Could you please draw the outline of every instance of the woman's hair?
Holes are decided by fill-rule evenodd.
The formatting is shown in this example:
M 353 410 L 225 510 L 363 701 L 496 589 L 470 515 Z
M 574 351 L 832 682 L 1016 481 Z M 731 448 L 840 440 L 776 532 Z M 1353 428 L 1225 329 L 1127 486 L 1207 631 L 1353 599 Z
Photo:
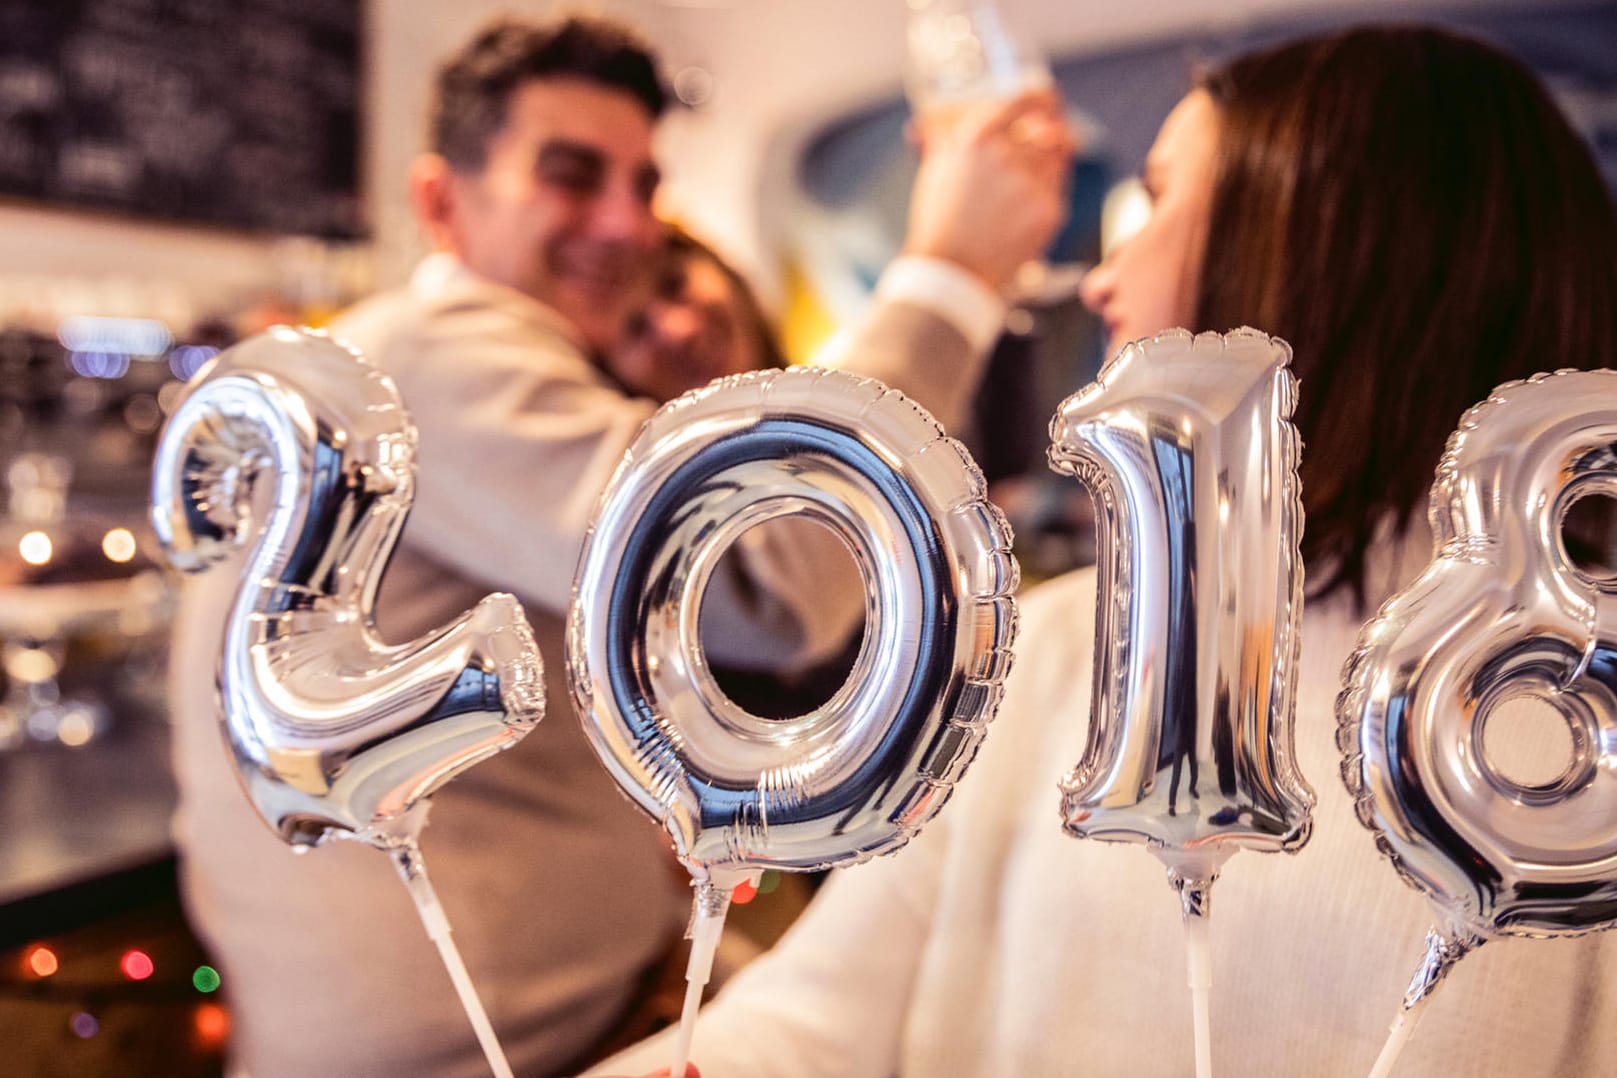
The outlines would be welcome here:
M 1346 587 L 1363 603 L 1366 552 L 1386 519 L 1402 534 L 1424 500 L 1447 437 L 1465 410 L 1502 382 L 1557 368 L 1617 364 L 1617 212 L 1588 150 L 1534 76 L 1515 60 L 1479 41 L 1427 27 L 1372 27 L 1330 34 L 1245 55 L 1203 77 L 1220 115 L 1218 160 L 1196 325 L 1207 329 L 1254 325 L 1291 342 L 1301 387 L 1295 420 L 1303 437 L 1304 561 L 1318 576 L 1308 590 L 1318 596 Z
M 667 224 L 666 241 L 671 257 L 672 268 L 677 272 L 680 263 L 689 259 L 705 260 L 717 268 L 734 294 L 745 324 L 737 328 L 751 338 L 762 368 L 784 368 L 787 364 L 770 320 L 752 287 L 731 264 L 714 249 L 677 224 Z

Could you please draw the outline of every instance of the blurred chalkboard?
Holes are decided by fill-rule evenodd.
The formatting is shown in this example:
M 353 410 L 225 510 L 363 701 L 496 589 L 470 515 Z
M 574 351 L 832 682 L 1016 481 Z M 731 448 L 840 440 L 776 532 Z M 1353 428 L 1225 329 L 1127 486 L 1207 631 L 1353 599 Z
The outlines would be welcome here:
M 0 0 L 0 195 L 244 229 L 348 238 L 363 232 L 359 194 L 360 0 Z

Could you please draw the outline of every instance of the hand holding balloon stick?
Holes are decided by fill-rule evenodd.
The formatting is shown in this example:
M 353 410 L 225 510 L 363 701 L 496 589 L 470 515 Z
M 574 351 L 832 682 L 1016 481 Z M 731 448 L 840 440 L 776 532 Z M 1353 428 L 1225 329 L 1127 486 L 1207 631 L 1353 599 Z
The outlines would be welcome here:
M 1491 938 L 1572 936 L 1617 926 L 1617 579 L 1576 565 L 1562 535 L 1569 508 L 1585 496 L 1617 497 L 1617 371 L 1566 371 L 1502 385 L 1463 417 L 1438 467 L 1429 505 L 1436 555 L 1421 576 L 1367 623 L 1346 666 L 1337 707 L 1344 776 L 1362 820 L 1401 876 L 1429 897 L 1441 922 L 1427 935 L 1426 952 L 1372 1074 L 1388 1075 L 1437 986 L 1460 958 Z M 1515 728 L 1501 717 L 1524 706 L 1564 726 L 1562 758 L 1546 769 L 1541 758 L 1552 727 Z
M 512 1074 L 468 976 L 427 875 L 418 844 L 433 791 L 473 764 L 515 744 L 543 716 L 544 694 L 541 658 L 519 603 L 510 595 L 491 595 L 451 624 L 403 645 L 384 645 L 375 633 L 373 609 L 380 578 L 412 504 L 417 436 L 391 380 L 324 334 L 279 327 L 229 349 L 199 373 L 162 433 L 153 468 L 152 520 L 169 562 L 186 573 L 206 572 L 247 546 L 246 567 L 226 625 L 218 673 L 222 726 L 242 783 L 255 808 L 282 839 L 300 851 L 336 836 L 366 842 L 389 854 L 444 962 L 494 1073 Z
M 1239 848 L 1296 851 L 1308 839 L 1313 795 L 1296 767 L 1292 734 L 1302 575 L 1300 556 L 1299 438 L 1290 421 L 1296 390 L 1288 345 L 1252 330 L 1195 336 L 1178 329 L 1129 345 L 1100 372 L 1097 381 L 1062 403 L 1052 423 L 1051 466 L 1083 480 L 1097 505 L 1099 583 L 1092 718 L 1084 757 L 1061 784 L 1066 831 L 1074 836 L 1144 843 L 1166 864 L 1186 925 L 1199 1078 L 1211 1076 L 1208 919 L 1211 887 L 1225 861 Z
M 832 370 L 798 368 L 728 377 L 671 402 L 649 421 L 628 452 L 599 504 L 580 563 L 569 626 L 569 678 L 587 734 L 608 769 L 634 802 L 666 828 L 696 887 L 687 996 L 672 1074 L 680 1074 L 688 1057 L 696 1011 L 735 884 L 765 869 L 806 870 L 852 864 L 899 848 L 939 810 L 972 757 L 998 703 L 1014 637 L 1017 573 L 1007 524 L 985 497 L 983 479 L 963 448 L 917 405 L 876 382 Z M 852 554 L 867 593 L 865 635 L 847 682 L 826 703 L 807 714 L 778 721 L 753 716 L 724 695 L 709 671 L 698 628 L 703 595 L 723 556 L 753 527 L 784 516 L 815 521 Z

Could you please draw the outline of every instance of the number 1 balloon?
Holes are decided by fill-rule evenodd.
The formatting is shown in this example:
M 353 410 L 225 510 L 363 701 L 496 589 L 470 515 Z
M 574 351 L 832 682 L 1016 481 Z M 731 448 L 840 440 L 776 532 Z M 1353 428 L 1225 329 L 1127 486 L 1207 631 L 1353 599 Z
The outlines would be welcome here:
M 1198 1076 L 1211 1074 L 1207 934 L 1210 890 L 1224 861 L 1238 848 L 1296 851 L 1308 840 L 1313 795 L 1295 764 L 1292 732 L 1302 578 L 1297 433 L 1289 421 L 1297 392 L 1287 344 L 1251 330 L 1194 336 L 1176 329 L 1125 347 L 1092 384 L 1062 403 L 1051 425 L 1051 465 L 1084 481 L 1097 505 L 1099 586 L 1092 716 L 1084 757 L 1062 782 L 1064 828 L 1074 836 L 1145 843 L 1165 862 L 1186 923 L 1195 1014 Z
M 1424 573 L 1368 622 L 1346 667 L 1337 707 L 1344 779 L 1356 800 L 1358 815 L 1403 878 L 1430 897 L 1439 918 L 1374 1074 L 1387 1074 L 1433 992 L 1457 960 L 1489 938 L 1570 936 L 1617 926 L 1617 578 L 1581 570 L 1568 555 L 1562 529 L 1569 508 L 1586 495 L 1617 496 L 1617 371 L 1566 371 L 1503 385 L 1463 417 L 1438 468 L 1429 503 L 1436 554 Z M 1514 703 L 1563 721 L 1569 750 L 1558 774 L 1529 774 L 1505 727 L 1489 728 Z
M 267 823 L 296 850 L 342 835 L 388 851 L 441 954 L 495 1071 L 510 1073 L 453 942 L 422 862 L 417 842 L 432 792 L 467 767 L 514 744 L 542 717 L 544 701 L 541 659 L 521 607 L 511 595 L 493 594 L 455 622 L 408 644 L 386 645 L 376 636 L 372 611 L 384 566 L 402 529 L 413 498 L 417 434 L 390 379 L 347 348 L 319 333 L 279 327 L 225 351 L 196 377 L 162 433 L 153 468 L 152 520 L 169 561 L 184 572 L 203 572 L 227 560 L 236 547 L 251 546 L 239 591 L 225 625 L 218 674 L 222 726 L 246 793 Z
M 672 1074 L 683 1073 L 696 1011 L 733 884 L 763 869 L 810 869 L 850 864 L 900 847 L 940 809 L 972 756 L 998 703 L 1014 634 L 1017 573 L 1007 524 L 985 497 L 982 477 L 965 451 L 918 406 L 877 382 L 826 369 L 792 369 L 726 378 L 664 406 L 630 448 L 597 509 L 579 566 L 569 628 L 569 676 L 587 734 L 612 775 L 638 805 L 666 828 L 696 884 L 688 994 Z M 752 716 L 726 697 L 708 670 L 697 627 L 704 592 L 720 560 L 746 529 L 783 517 L 803 517 L 821 523 L 851 551 L 868 594 L 865 637 L 845 686 L 811 713 L 779 721 Z

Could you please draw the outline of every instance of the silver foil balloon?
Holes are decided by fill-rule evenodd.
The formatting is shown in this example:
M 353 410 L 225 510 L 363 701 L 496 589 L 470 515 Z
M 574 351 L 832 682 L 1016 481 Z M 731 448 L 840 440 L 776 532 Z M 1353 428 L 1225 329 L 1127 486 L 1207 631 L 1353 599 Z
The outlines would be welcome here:
M 335 834 L 350 834 L 383 847 L 412 847 L 428 794 L 468 766 L 517 742 L 544 714 L 542 661 L 522 609 L 511 595 L 495 594 L 449 625 L 406 644 L 386 645 L 376 635 L 371 611 L 385 564 L 404 525 L 413 495 L 417 435 L 391 380 L 349 349 L 319 333 L 279 327 L 225 351 L 195 378 L 162 434 L 153 469 L 152 520 L 170 563 L 188 573 L 202 572 L 229 558 L 234 547 L 252 546 L 225 632 L 219 667 L 221 718 L 245 790 L 266 821 L 289 843 L 308 846 Z
M 1061 783 L 1064 827 L 1074 836 L 1147 843 L 1163 858 L 1190 914 L 1199 911 L 1218 866 L 1237 848 L 1295 851 L 1309 837 L 1313 794 L 1296 767 L 1292 732 L 1302 577 L 1300 556 L 1299 439 L 1289 420 L 1297 392 L 1287 344 L 1252 330 L 1194 336 L 1178 329 L 1126 346 L 1092 384 L 1062 403 L 1051 425 L 1051 464 L 1085 482 L 1096 502 L 1099 585 L 1092 718 L 1084 757 Z
M 1014 635 L 1017 574 L 1008 526 L 984 495 L 983 479 L 966 453 L 920 407 L 876 382 L 825 369 L 795 369 L 734 376 L 677 399 L 652 418 L 626 455 L 597 509 L 576 579 L 569 634 L 569 677 L 587 734 L 611 773 L 634 801 L 669 830 L 678 854 L 698 880 L 766 868 L 805 869 L 849 863 L 897 848 L 938 811 L 971 758 L 997 705 Z M 696 625 L 705 588 L 719 560 L 745 530 L 786 515 L 806 517 L 831 530 L 851 550 L 868 594 L 865 637 L 846 685 L 814 712 L 787 719 L 764 719 L 740 709 L 712 680 Z
M 1617 925 L 1617 578 L 1580 569 L 1568 555 L 1562 530 L 1569 507 L 1586 495 L 1617 496 L 1617 371 L 1566 371 L 1503 385 L 1463 417 L 1438 468 L 1429 503 L 1436 553 L 1425 571 L 1367 624 L 1345 669 L 1337 707 L 1344 776 L 1362 820 L 1402 877 L 1432 899 L 1440 921 L 1404 1002 L 1406 1011 L 1423 1001 L 1458 958 L 1489 937 L 1575 935 Z M 1536 714 L 1550 726 L 1521 726 L 1522 715 Z M 1543 754 L 1557 740 L 1566 752 Z M 1558 718 L 1566 730 L 1550 738 Z
M 1147 844 L 1163 862 L 1180 903 L 1186 934 L 1198 1078 L 1212 1075 L 1210 891 L 1225 860 L 1239 848 L 1296 851 L 1309 837 L 1314 796 L 1295 764 L 1293 730 L 1302 591 L 1299 437 L 1290 422 L 1296 395 L 1289 345 L 1245 328 L 1222 336 L 1173 330 L 1127 345 L 1088 386 L 1062 404 L 1051 424 L 1051 465 L 1084 481 L 1097 507 L 1098 593 L 1091 719 L 1084 756 L 1060 784 L 1065 831 L 1076 836 Z

